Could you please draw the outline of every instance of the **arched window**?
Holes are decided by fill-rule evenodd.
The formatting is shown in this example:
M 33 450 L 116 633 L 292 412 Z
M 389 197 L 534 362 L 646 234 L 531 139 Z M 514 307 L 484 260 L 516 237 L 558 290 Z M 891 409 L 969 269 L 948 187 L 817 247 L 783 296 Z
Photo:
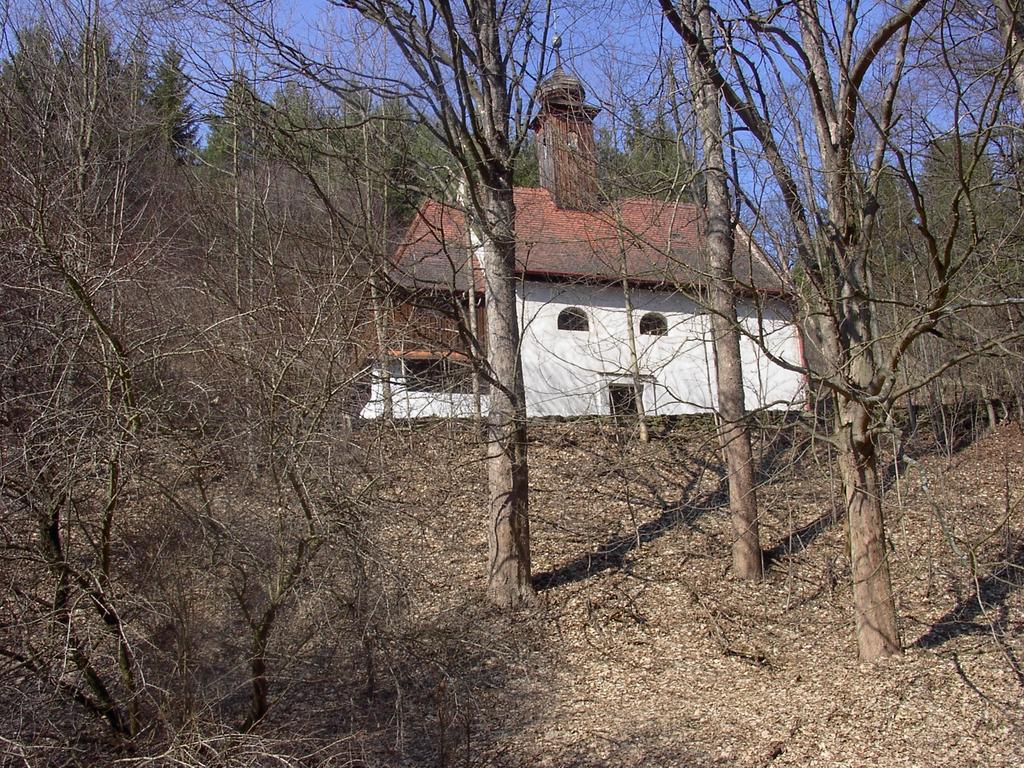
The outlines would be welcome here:
M 666 335 L 668 330 L 666 318 L 662 315 L 657 313 L 647 313 L 641 317 L 639 325 L 639 332 L 643 335 L 655 335 L 657 336 Z
M 559 330 L 585 332 L 589 330 L 589 324 L 587 316 L 582 309 L 575 307 L 568 307 L 560 312 L 558 317 L 557 326 Z

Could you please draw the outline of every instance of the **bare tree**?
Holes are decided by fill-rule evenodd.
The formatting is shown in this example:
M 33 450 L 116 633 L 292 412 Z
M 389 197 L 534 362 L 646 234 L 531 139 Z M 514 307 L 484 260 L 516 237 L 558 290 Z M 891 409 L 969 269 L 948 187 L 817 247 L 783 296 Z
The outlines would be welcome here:
M 9 362 L 4 368 L 2 493 L 12 513 L 10 554 L 20 551 L 25 564 L 14 584 L 13 626 L 26 628 L 39 621 L 47 630 L 28 633 L 23 642 L 3 646 L 3 654 L 31 675 L 56 685 L 65 696 L 104 720 L 117 739 L 129 741 L 144 727 L 145 693 L 130 616 L 139 607 L 120 577 L 119 529 L 139 460 L 143 425 L 151 411 L 141 394 L 142 336 L 159 336 L 140 307 L 130 313 L 121 303 L 145 278 L 151 264 L 134 247 L 147 204 L 132 197 L 132 181 L 140 167 L 136 153 L 146 156 L 139 131 L 119 142 L 114 126 L 140 127 L 140 112 L 131 95 L 140 89 L 139 72 L 120 73 L 111 56 L 111 35 L 91 4 L 79 29 L 66 30 L 44 18 L 19 34 L 17 51 L 3 68 L 0 97 L 3 120 L 4 240 L 11 245 L 4 267 L 5 318 L 2 335 Z
M 147 99 L 147 52 L 141 44 L 126 55 L 108 26 L 113 20 L 91 7 L 83 20 L 56 11 L 17 34 L 15 48 L 0 72 L 2 232 L 5 245 L 0 342 L 6 361 L 0 373 L 0 486 L 6 517 L 0 568 L 13 593 L 3 600 L 0 656 L 47 697 L 38 719 L 91 717 L 113 735 L 117 748 L 141 750 L 216 708 L 224 724 L 253 730 L 273 705 L 278 674 L 318 632 L 295 632 L 305 620 L 298 605 L 336 621 L 350 586 L 363 594 L 361 550 L 367 546 L 359 530 L 366 504 L 348 492 L 364 483 L 345 417 L 369 340 L 359 327 L 370 295 L 357 246 L 332 230 L 305 175 L 294 168 L 309 154 L 270 152 L 277 144 L 303 145 L 311 130 L 276 138 L 287 128 L 256 116 L 263 108 L 256 97 L 220 125 L 223 144 L 207 148 L 207 166 L 179 161 Z M 336 204 L 358 218 L 357 197 L 338 192 Z M 323 557 L 343 540 L 342 557 Z
M 482 264 L 486 313 L 486 375 L 490 384 L 487 449 L 489 486 L 488 543 L 488 593 L 496 604 L 513 607 L 533 599 L 530 569 L 526 417 L 515 290 L 515 205 L 513 199 L 513 168 L 532 108 L 531 69 L 535 49 L 540 51 L 538 70 L 543 69 L 543 35 L 538 40 L 532 27 L 537 16 L 547 17 L 528 3 L 514 8 L 488 1 L 458 9 L 446 0 L 436 0 L 416 7 L 388 0 L 344 0 L 332 4 L 353 10 L 375 25 L 395 43 L 409 75 L 390 74 L 374 79 L 350 63 L 336 64 L 328 52 L 318 57 L 309 46 L 292 45 L 261 24 L 282 62 L 324 88 L 337 93 L 350 92 L 356 83 L 386 94 L 408 97 L 419 118 L 446 148 L 466 182 L 468 226 L 477 241 L 476 256 Z M 244 6 L 233 6 L 241 19 L 257 23 Z
M 1005 48 L 1006 59 L 1011 69 L 1019 103 L 1024 108 L 1024 20 L 1021 16 L 1022 8 L 1017 0 L 993 0 L 993 2 Z
M 997 337 L 941 361 L 909 384 L 900 377 L 901 367 L 911 347 L 943 321 L 962 317 L 970 302 L 955 293 L 957 277 L 978 257 L 976 237 L 956 248 L 956 235 L 938 233 L 915 175 L 911 150 L 895 143 L 896 107 L 913 26 L 927 6 L 927 0 L 916 0 L 879 18 L 851 3 L 837 9 L 809 1 L 766 15 L 739 13 L 753 36 L 753 50 L 741 49 L 734 35 L 731 68 L 723 69 L 692 18 L 667 0 L 659 3 L 667 20 L 693 52 L 692 62 L 722 95 L 729 108 L 749 132 L 785 206 L 795 246 L 795 262 L 800 272 L 799 311 L 824 362 L 809 369 L 812 382 L 824 384 L 837 400 L 834 429 L 848 517 L 857 641 L 861 658 L 869 659 L 900 652 L 900 638 L 888 564 L 879 463 L 879 437 L 887 430 L 887 415 L 897 398 L 932 379 L 975 352 L 1001 344 Z M 914 204 L 927 258 L 928 286 L 907 322 L 891 334 L 881 335 L 876 321 L 877 300 L 869 257 L 881 203 L 879 185 L 887 166 L 895 167 Z M 958 162 L 958 200 L 969 201 L 974 170 L 988 145 L 1005 76 L 973 87 L 953 76 L 958 90 L 949 99 L 954 116 L 973 98 L 974 138 Z M 797 112 L 773 112 L 772 105 L 789 105 L 787 68 L 792 68 L 807 94 L 801 106 L 809 112 L 814 137 L 804 137 L 799 129 L 785 138 L 783 116 L 800 126 Z M 768 67 L 756 74 L 746 56 L 755 50 Z M 868 76 L 881 80 L 881 93 L 869 98 Z M 936 25 L 942 37 L 947 16 L 940 11 Z M 950 209 L 955 217 L 966 211 L 957 201 Z
M 764 572 L 758 528 L 758 513 L 750 433 L 746 421 L 740 340 L 736 309 L 736 285 L 733 267 L 736 228 L 726 166 L 719 91 L 699 61 L 697 44 L 686 42 L 687 56 L 695 114 L 703 147 L 703 172 L 706 195 L 705 205 L 708 264 L 708 297 L 714 347 L 720 435 L 729 483 L 729 500 L 734 532 L 732 559 L 734 573 L 741 578 L 759 580 Z M 715 51 L 715 33 L 710 6 L 705 3 L 683 2 L 676 7 L 699 37 L 705 50 Z
M 537 44 L 525 35 L 535 11 L 529 3 L 513 10 L 489 0 L 467 6 L 465 15 L 446 0 L 434 0 L 416 10 L 395 2 L 354 0 L 345 3 L 387 30 L 427 90 L 440 135 L 467 182 L 470 228 L 478 233 L 481 246 L 477 255 L 483 265 L 487 327 L 487 359 L 491 381 L 488 433 L 489 523 L 488 591 L 493 602 L 512 608 L 530 600 L 533 594 L 530 565 L 526 407 L 519 343 L 515 266 L 516 243 L 513 171 L 518 146 L 510 124 L 516 116 L 525 127 L 524 115 L 513 115 L 513 100 L 522 98 L 528 47 Z

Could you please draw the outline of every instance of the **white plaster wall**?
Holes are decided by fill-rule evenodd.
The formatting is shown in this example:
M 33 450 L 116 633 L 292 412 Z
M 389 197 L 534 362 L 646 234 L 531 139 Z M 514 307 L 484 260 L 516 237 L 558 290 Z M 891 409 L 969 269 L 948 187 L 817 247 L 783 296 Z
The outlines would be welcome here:
M 788 319 L 781 304 L 758 307 L 750 301 L 737 303 L 737 313 L 746 334 L 741 339 L 746 409 L 788 410 L 803 404 L 805 391 L 803 375 L 789 370 L 773 361 L 772 357 L 796 365 L 802 365 L 800 342 L 796 328 Z
M 518 286 L 521 326 L 521 350 L 529 416 L 572 416 L 610 413 L 609 383 L 632 383 L 624 298 L 621 287 L 527 281 Z M 633 321 L 646 411 L 653 415 L 675 415 L 712 410 L 715 404 L 714 365 L 708 317 L 698 305 L 681 293 L 632 289 Z M 791 409 L 802 403 L 803 377 L 774 364 L 759 346 L 762 342 L 772 354 L 795 363 L 801 362 L 796 330 L 786 319 L 780 304 L 758 307 L 746 300 L 738 304 L 737 311 L 748 336 L 741 340 L 746 408 Z M 473 412 L 473 397 L 466 394 L 441 395 L 406 390 L 397 366 L 392 369 L 394 415 L 399 418 L 470 416 Z M 558 331 L 558 314 L 569 306 L 579 307 L 589 316 L 588 332 Z M 664 336 L 639 335 L 639 320 L 646 312 L 656 312 L 667 318 L 668 332 Z M 370 400 L 360 414 L 367 419 L 384 415 L 380 371 L 375 372 Z M 486 413 L 487 397 L 481 404 Z
M 609 413 L 608 384 L 632 381 L 624 296 L 621 287 L 528 282 L 519 289 L 522 329 L 522 354 L 529 415 L 576 415 Z M 644 401 L 647 413 L 669 415 L 709 411 L 715 404 L 713 355 L 708 316 L 691 300 L 681 293 L 632 289 L 633 319 L 640 373 L 645 383 Z M 788 409 L 798 403 L 802 390 L 802 377 L 771 362 L 750 337 L 741 342 L 747 408 Z M 799 361 L 799 344 L 794 328 L 787 323 L 778 306 L 761 307 L 760 314 L 752 302 L 741 302 L 737 309 L 746 331 L 764 342 L 771 352 L 795 363 Z M 559 331 L 557 327 L 557 315 L 569 305 L 579 307 L 589 316 L 588 332 Z M 639 335 L 639 320 L 646 312 L 656 312 L 667 318 L 668 334 L 661 336 Z
M 457 417 L 464 418 L 474 416 L 474 399 L 472 394 L 456 393 L 433 393 L 410 390 L 406 386 L 406 380 L 402 373 L 401 366 L 396 361 L 391 364 L 388 374 L 391 381 L 393 415 L 397 418 Z M 384 411 L 383 378 L 384 370 L 377 368 L 371 372 L 372 378 L 370 398 L 360 412 L 361 418 L 372 419 L 383 417 Z M 486 414 L 488 406 L 487 397 L 482 396 L 481 401 L 482 412 Z

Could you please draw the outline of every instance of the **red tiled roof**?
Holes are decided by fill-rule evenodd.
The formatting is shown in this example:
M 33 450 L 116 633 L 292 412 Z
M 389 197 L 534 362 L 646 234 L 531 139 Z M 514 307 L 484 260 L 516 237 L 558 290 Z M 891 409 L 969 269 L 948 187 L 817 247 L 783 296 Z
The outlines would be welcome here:
M 707 272 L 701 252 L 702 233 L 699 222 L 699 207 L 690 203 L 671 203 L 648 199 L 624 199 L 594 212 L 558 209 L 548 190 L 516 187 L 517 271 L 525 276 L 555 279 L 620 280 L 624 269 L 631 281 L 648 284 L 691 285 L 703 283 Z M 430 200 L 422 206 L 393 257 L 398 280 L 406 285 L 464 290 L 468 289 L 467 241 L 464 217 L 458 209 Z M 758 290 L 781 291 L 781 283 L 762 255 L 750 251 L 748 238 L 738 238 L 734 270 L 739 284 Z

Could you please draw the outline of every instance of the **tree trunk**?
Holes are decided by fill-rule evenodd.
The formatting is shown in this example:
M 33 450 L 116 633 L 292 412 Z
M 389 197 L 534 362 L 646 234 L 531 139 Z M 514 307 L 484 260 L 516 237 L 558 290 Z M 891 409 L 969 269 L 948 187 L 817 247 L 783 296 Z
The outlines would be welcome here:
M 1013 77 L 1019 103 L 1024 108 L 1024 21 L 1021 17 L 1022 10 L 1019 6 L 1019 0 L 994 0 L 994 4 Z
M 474 424 L 478 429 L 482 418 L 481 382 L 478 364 L 476 362 L 479 352 L 478 346 L 480 340 L 478 330 L 476 286 L 476 259 L 471 248 L 468 263 L 469 274 L 468 279 L 468 303 L 467 322 L 470 339 L 469 353 L 472 359 L 471 381 L 473 402 Z
M 877 448 L 869 430 L 869 413 L 863 405 L 852 401 L 845 401 L 838 414 L 838 436 L 841 443 L 839 462 L 848 514 L 850 551 L 854 597 L 855 629 L 860 659 L 867 661 L 902 653 L 888 561 L 878 470 Z
M 630 357 L 630 369 L 634 391 L 635 406 L 638 422 L 639 438 L 642 443 L 647 443 L 651 440 L 646 421 L 646 408 L 643 400 L 644 386 L 641 376 L 634 324 L 631 289 L 628 278 L 624 276 L 622 282 L 627 331 L 627 339 Z M 623 271 L 625 275 L 625 263 Z
M 730 511 L 734 533 L 732 556 L 734 575 L 746 579 L 760 579 L 763 574 L 763 563 L 759 537 L 758 515 L 750 435 L 746 424 L 739 331 L 735 303 L 735 283 L 733 274 L 734 234 L 723 143 L 719 95 L 691 45 L 687 45 L 687 59 L 694 91 L 694 108 L 702 140 L 707 201 L 706 206 L 707 253 L 711 281 L 709 295 L 716 373 L 720 436 L 728 476 Z M 692 22 L 701 32 L 706 48 L 713 50 L 713 36 L 709 6 L 705 5 L 697 12 L 689 5 L 684 12 L 692 13 Z
M 383 191 L 380 197 L 384 209 L 380 213 L 379 225 L 374 215 L 373 196 L 375 176 L 373 172 L 374 166 L 371 156 L 370 116 L 368 108 L 363 115 L 364 124 L 362 130 L 365 176 L 361 193 L 361 206 L 365 217 L 364 226 L 374 269 L 371 279 L 371 287 L 379 363 L 381 375 L 381 387 L 383 403 L 383 417 L 390 421 L 394 415 L 387 332 L 390 316 L 390 301 L 387 289 L 387 271 L 388 263 L 386 230 L 388 217 L 388 195 Z M 386 128 L 387 121 L 381 121 L 381 144 L 387 146 Z
M 277 606 L 273 605 L 264 612 L 259 625 L 251 627 L 252 637 L 250 665 L 250 694 L 249 711 L 241 726 L 242 732 L 249 732 L 264 718 L 269 709 L 269 686 L 266 663 L 270 632 L 276 615 Z
M 371 279 L 371 287 L 375 326 L 383 405 L 383 417 L 388 420 L 392 420 L 394 412 L 390 367 L 390 359 L 387 340 L 387 327 L 389 312 L 387 293 L 382 289 L 380 277 L 375 274 Z
M 513 196 L 513 172 L 518 143 L 510 142 L 510 128 L 514 121 L 524 130 L 526 123 L 522 95 L 524 63 L 510 52 L 520 51 L 527 34 L 534 35 L 532 7 L 482 0 L 457 6 L 448 0 L 433 0 L 412 6 L 392 0 L 346 0 L 345 5 L 386 30 L 417 77 L 400 87 L 422 94 L 430 106 L 418 116 L 427 118 L 467 180 L 463 203 L 477 240 L 483 269 L 488 363 L 492 381 L 488 422 L 489 542 L 488 593 L 493 602 L 510 608 L 532 600 L 529 542 L 527 453 L 525 395 L 520 356 L 515 267 L 515 206 Z
M 479 232 L 485 289 L 488 360 L 494 382 L 491 388 L 487 435 L 487 455 L 489 490 L 489 526 L 488 595 L 496 605 L 513 608 L 532 601 L 534 594 L 531 579 L 528 504 L 527 438 L 524 380 L 522 374 L 516 293 L 514 217 L 515 208 L 510 188 L 486 190 L 486 214 L 489 219 Z
M 981 391 L 982 399 L 985 406 L 989 429 L 994 429 L 998 424 L 998 419 L 995 406 L 995 400 L 991 397 L 987 386 L 982 386 Z

